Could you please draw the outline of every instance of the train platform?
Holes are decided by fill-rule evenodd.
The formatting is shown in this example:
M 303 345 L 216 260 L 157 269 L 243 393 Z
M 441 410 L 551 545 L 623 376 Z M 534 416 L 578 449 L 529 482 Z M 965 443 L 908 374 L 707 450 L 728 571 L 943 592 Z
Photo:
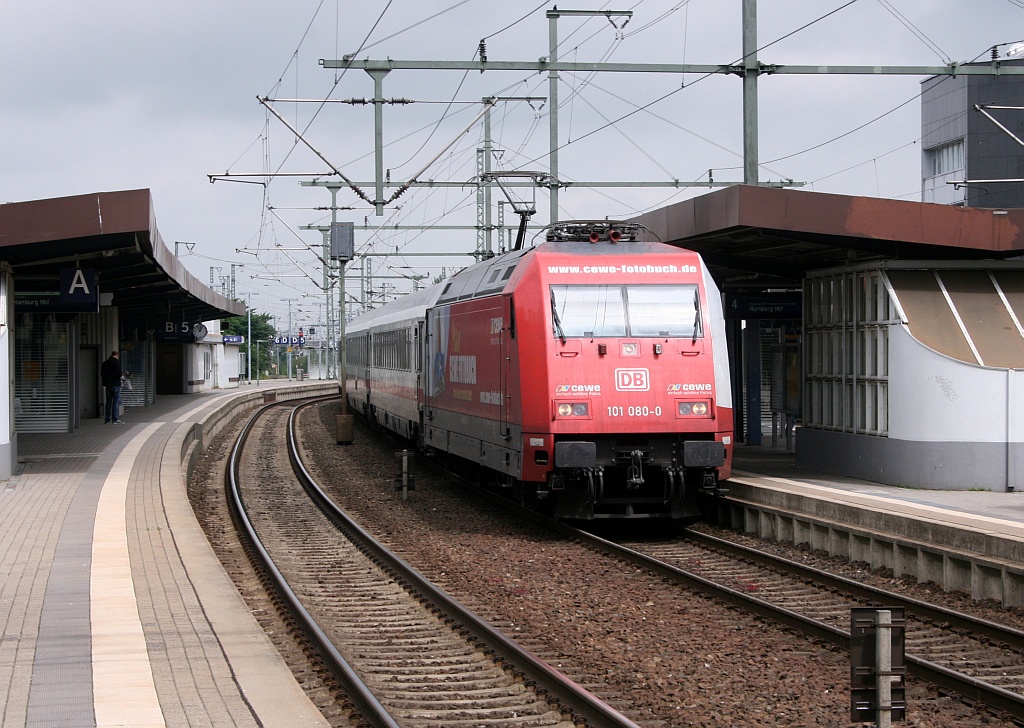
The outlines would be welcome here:
M 195 518 L 187 497 L 185 467 L 214 433 L 236 413 L 270 400 L 337 392 L 337 384 L 325 381 L 271 381 L 230 390 L 158 398 L 154 406 L 127 409 L 122 426 L 89 419 L 72 434 L 21 434 L 18 439 L 19 471 L 0 487 L 0 726 L 315 726 L 328 724 L 303 692 L 231 583 Z
M 1007 606 L 1024 606 L 1024 492 L 985 490 L 982 483 L 968 490 L 934 490 L 899 487 L 808 470 L 797 466 L 795 454 L 783 448 L 738 445 L 735 450 L 728 495 L 719 506 L 718 523 L 764 537 L 802 544 L 878 568 L 890 568 L 895 576 L 907 575 L 970 593 L 976 599 L 995 599 Z
M 1024 529 L 1024 491 L 999 492 L 987 489 L 981 484 L 968 490 L 934 490 L 894 486 L 817 472 L 798 467 L 795 462 L 795 454 L 782 448 L 737 446 L 734 457 L 733 479 L 747 480 L 751 478 L 769 479 L 780 487 L 803 488 L 809 493 L 814 488 L 823 488 L 835 492 L 831 497 L 848 499 L 852 502 L 875 503 L 882 507 L 888 501 L 915 507 L 923 514 L 934 508 L 936 518 L 946 511 L 982 518 L 1007 521 Z

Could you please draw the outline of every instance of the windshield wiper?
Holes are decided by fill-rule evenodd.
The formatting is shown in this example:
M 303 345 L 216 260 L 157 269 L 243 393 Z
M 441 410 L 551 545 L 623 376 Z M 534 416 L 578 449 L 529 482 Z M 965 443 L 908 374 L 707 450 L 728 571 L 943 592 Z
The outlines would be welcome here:
M 554 291 L 552 288 L 550 291 L 550 298 L 552 317 L 556 332 L 560 339 L 562 344 L 566 344 L 566 338 L 563 331 L 557 309 Z
M 702 329 L 702 323 L 700 311 L 699 288 L 695 289 L 694 307 L 695 309 L 695 319 L 693 327 L 693 338 L 691 343 L 695 343 L 698 336 L 703 334 Z

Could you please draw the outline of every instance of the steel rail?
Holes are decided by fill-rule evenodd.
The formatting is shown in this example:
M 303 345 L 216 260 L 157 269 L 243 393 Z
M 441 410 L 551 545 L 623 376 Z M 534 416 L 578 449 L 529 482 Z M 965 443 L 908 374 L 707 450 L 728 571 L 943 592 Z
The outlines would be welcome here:
M 706 534 L 689 531 L 685 534 L 687 539 L 707 547 L 718 549 L 730 555 L 747 559 L 757 564 L 772 568 L 798 578 L 811 580 L 828 588 L 845 592 L 858 599 L 891 607 L 901 607 L 918 619 L 947 624 L 950 629 L 966 631 L 986 638 L 997 644 L 1019 652 L 1024 652 L 1024 631 L 986 620 L 864 584 L 851 579 L 785 559 Z
M 764 617 L 845 651 L 850 651 L 850 633 L 745 593 L 713 582 L 702 577 L 528 509 L 500 495 L 470 483 L 465 478 L 435 465 L 439 471 L 489 501 L 498 504 L 524 518 L 591 547 L 596 550 L 634 565 L 759 616 Z M 788 562 L 796 572 L 803 568 L 808 578 L 838 589 L 854 591 L 854 596 L 885 603 L 890 606 L 901 606 L 925 619 L 950 623 L 954 628 L 978 633 L 994 641 L 1022 651 L 1023 632 L 882 590 L 874 590 L 870 587 L 793 562 Z M 904 655 L 908 673 L 939 687 L 1008 714 L 1017 722 L 1024 723 L 1024 695 L 1011 692 L 913 655 Z M 702 535 L 702 539 L 714 540 L 717 544 L 728 544 L 731 550 L 745 550 L 741 546 Z M 771 558 L 787 561 L 761 554 L 762 559 Z M 752 548 L 745 551 L 757 554 Z
M 434 465 L 437 469 L 481 497 L 514 512 L 525 519 L 589 546 L 598 551 L 648 570 L 668 580 L 681 584 L 731 605 L 760 616 L 848 652 L 851 645 L 850 633 L 750 595 L 716 583 L 700 576 L 548 517 L 512 501 L 506 497 L 471 483 L 461 476 Z M 939 687 L 1008 714 L 1017 722 L 1024 724 L 1024 696 L 998 687 L 913 655 L 904 655 L 908 673 Z M 882 590 L 871 590 L 869 600 L 874 599 L 892 606 L 904 606 L 908 611 L 936 621 L 947 621 L 957 629 L 975 631 L 994 641 L 1015 647 L 1024 634 L 1019 631 Z M 809 579 L 818 580 L 819 575 L 826 586 L 836 585 L 840 589 L 848 589 L 847 581 L 862 594 L 869 594 L 870 587 L 791 562 L 796 569 L 804 568 Z M 738 550 L 744 547 L 715 539 Z
M 380 566 L 394 575 L 397 582 L 456 624 L 491 651 L 491 655 L 504 661 L 522 676 L 527 685 L 544 692 L 565 708 L 572 711 L 576 720 L 582 719 L 592 728 L 640 728 L 635 723 L 568 678 L 562 673 L 512 640 L 437 587 L 413 567 L 380 543 L 341 510 L 319 486 L 300 460 L 295 423 L 297 413 L 305 404 L 292 409 L 287 428 L 289 455 L 296 473 L 314 502 L 327 518 L 359 548 Z
M 285 579 L 262 544 L 247 515 L 245 505 L 238 486 L 238 473 L 240 456 L 249 435 L 259 417 L 278 403 L 272 403 L 259 407 L 245 424 L 232 450 L 225 477 L 228 501 L 232 508 L 232 514 L 241 530 L 240 534 L 247 543 L 250 556 L 269 579 L 275 591 L 292 617 L 304 632 L 335 678 L 345 690 L 365 721 L 374 728 L 400 728 L 400 726 L 339 652 L 302 604 Z
M 666 578 L 684 584 L 728 603 L 772 620 L 848 651 L 850 647 L 850 636 L 848 632 L 817 621 L 753 596 L 713 582 L 690 572 L 589 533 L 558 523 L 559 529 L 598 551 L 616 557 Z M 905 660 L 909 673 L 970 700 L 985 704 L 993 709 L 1005 712 L 1018 722 L 1024 722 L 1024 696 L 907 653 Z M 894 605 L 902 602 L 910 612 L 921 608 L 924 603 L 877 589 L 876 597 Z M 959 615 L 962 624 L 971 624 L 985 630 L 988 636 L 996 625 L 964 615 Z M 941 619 L 954 619 L 957 613 L 929 605 L 930 613 L 947 615 Z M 1007 641 L 1013 637 L 1007 634 Z

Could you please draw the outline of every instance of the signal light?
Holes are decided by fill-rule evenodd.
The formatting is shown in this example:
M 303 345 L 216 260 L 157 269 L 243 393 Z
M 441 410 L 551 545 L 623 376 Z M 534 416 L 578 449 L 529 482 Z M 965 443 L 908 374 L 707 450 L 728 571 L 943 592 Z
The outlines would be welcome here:
M 617 229 L 613 228 L 609 230 L 608 235 L 609 240 L 613 243 L 618 243 L 621 239 L 621 232 Z

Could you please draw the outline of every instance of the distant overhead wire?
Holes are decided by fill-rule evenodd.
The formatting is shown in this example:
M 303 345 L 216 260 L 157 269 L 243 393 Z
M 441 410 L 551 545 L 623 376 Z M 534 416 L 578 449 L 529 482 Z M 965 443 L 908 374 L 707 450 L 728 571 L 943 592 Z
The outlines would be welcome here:
M 331 95 L 338 86 L 345 73 L 344 69 L 335 79 L 330 91 L 322 102 L 316 109 L 304 128 L 297 134 L 299 138 L 303 142 L 319 155 L 305 140 L 303 136 L 309 129 L 320 113 L 326 106 Z M 368 39 L 376 29 L 395 0 L 389 0 L 380 13 L 360 45 L 360 50 Z M 284 165 L 290 157 L 292 152 L 297 148 L 297 144 L 293 144 L 290 150 L 285 154 L 277 168 L 272 174 L 267 176 L 273 176 L 282 169 Z M 366 200 L 366 195 L 357 187 L 349 183 L 349 185 L 357 195 Z M 270 107 L 270 105 L 265 103 L 267 110 L 275 115 L 282 121 L 285 120 Z M 307 26 L 307 30 L 300 42 L 304 41 L 309 29 Z M 314 19 L 319 10 L 322 5 L 322 1 L 314 15 Z M 295 51 L 297 55 L 298 47 Z
M 380 39 L 371 44 L 362 44 L 355 52 L 347 55 L 353 56 L 383 43 L 418 27 L 436 18 L 472 1 L 473 0 L 462 0 L 450 6 L 416 22 L 402 29 Z
M 684 7 L 689 5 L 690 0 L 683 0 L 671 8 L 665 11 L 659 16 L 653 19 L 647 23 L 624 34 L 624 38 L 629 38 L 659 24 Z
M 856 168 L 873 162 L 895 153 L 911 146 L 916 146 L 920 141 L 920 139 L 915 139 L 869 159 L 847 167 L 843 169 L 818 178 L 809 182 L 812 185 Z
M 414 158 L 423 150 L 433 137 L 443 122 L 447 117 L 454 103 L 468 76 L 469 72 L 467 69 L 463 74 L 461 79 L 452 96 L 440 117 L 434 125 L 430 133 L 417 150 L 404 162 L 398 165 L 391 166 L 391 169 L 400 169 L 411 163 Z M 474 52 L 474 60 L 477 56 L 477 52 Z
M 507 25 L 499 30 L 484 36 L 482 40 L 487 40 L 496 36 L 510 29 L 521 22 L 525 20 L 549 3 L 546 1 L 540 4 L 518 19 Z
M 833 138 L 815 145 L 804 150 L 770 160 L 766 160 L 764 164 L 771 164 L 798 156 L 823 147 L 851 135 L 893 113 L 919 98 L 923 92 L 920 92 L 903 102 L 876 117 L 853 128 Z
M 851 135 L 893 113 L 921 97 L 923 90 L 910 98 L 878 116 L 833 138 L 798 152 L 771 160 L 766 161 L 765 164 L 773 163 L 795 157 L 823 147 Z M 814 181 L 819 181 L 864 164 L 874 160 L 867 160 L 839 172 L 831 174 Z M 928 41 L 924 41 L 941 56 L 946 63 L 952 62 L 939 49 Z M 881 158 L 911 144 L 915 144 L 921 140 L 918 139 L 873 159 Z M 889 8 L 905 26 L 909 27 L 900 14 L 893 8 Z M 988 53 L 987 50 L 966 63 L 972 63 Z M 924 35 L 915 29 L 915 35 L 924 40 Z M 880 4 L 887 6 L 889 0 L 879 0 Z M 937 83 L 943 83 L 950 77 L 942 77 Z M 1019 6 L 1024 8 L 1024 2 L 1020 2 Z
M 276 82 L 272 85 L 271 90 L 266 94 L 269 96 L 273 94 L 273 89 L 279 88 L 282 83 L 284 78 L 292 64 L 296 62 L 298 51 L 301 47 L 313 26 L 319 13 L 323 6 L 325 0 L 321 0 L 313 14 L 295 49 L 290 57 L 288 62 Z
M 652 107 L 673 96 L 686 88 L 690 88 L 696 83 L 715 75 L 715 72 L 708 72 L 686 86 L 680 86 L 637 108 L 615 119 L 584 134 L 572 141 L 558 146 L 561 149 L 578 142 L 603 130 Z M 849 1 L 817 18 L 758 48 L 758 52 L 774 45 L 792 36 L 854 4 L 858 0 L 849 0 Z M 743 61 L 743 56 L 732 63 L 727 65 L 733 65 Z M 539 161 L 539 157 L 530 161 Z
M 650 116 L 727 153 L 742 160 L 742 153 L 727 147 L 686 127 L 671 119 L 661 115 L 645 107 L 644 111 Z M 591 81 L 590 85 L 608 95 L 626 104 L 639 108 L 639 105 Z M 785 176 L 781 173 L 767 167 L 763 164 L 758 164 L 767 171 L 780 177 Z
M 949 56 L 945 53 L 905 16 L 896 9 L 889 0 L 878 0 L 879 4 L 889 12 L 940 58 L 943 62 L 948 64 L 951 60 Z
M 616 127 L 616 131 L 632 146 L 655 165 L 671 179 L 676 179 L 675 175 L 663 165 L 652 155 L 645 150 L 623 130 Z M 596 114 L 605 121 L 609 119 L 591 102 L 581 95 L 580 100 L 584 103 Z

